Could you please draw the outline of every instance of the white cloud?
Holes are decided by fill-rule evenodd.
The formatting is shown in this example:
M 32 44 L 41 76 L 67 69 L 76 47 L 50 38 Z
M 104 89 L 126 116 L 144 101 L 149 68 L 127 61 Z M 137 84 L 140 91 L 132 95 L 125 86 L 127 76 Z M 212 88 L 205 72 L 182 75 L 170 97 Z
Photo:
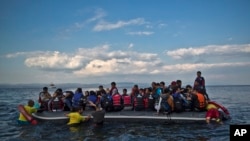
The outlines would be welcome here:
M 80 48 L 74 52 L 69 53 L 56 51 L 46 51 L 24 52 L 19 52 L 12 54 L 6 55 L 6 58 L 12 58 L 21 56 L 26 58 L 24 63 L 27 67 L 32 68 L 40 69 L 52 73 L 58 73 L 62 74 L 66 72 L 72 76 L 72 78 L 94 78 L 97 76 L 113 77 L 118 76 L 122 77 L 126 76 L 127 79 L 135 80 L 134 76 L 140 76 L 140 79 L 144 80 L 157 77 L 162 78 L 163 76 L 167 76 L 173 79 L 173 76 L 184 74 L 192 74 L 198 70 L 207 70 L 205 71 L 214 70 L 230 70 L 234 68 L 246 68 L 248 71 L 250 67 L 250 61 L 235 62 L 237 61 L 231 62 L 226 60 L 223 62 L 198 63 L 184 62 L 180 63 L 172 62 L 164 58 L 158 58 L 161 56 L 159 54 L 143 52 L 139 52 L 128 50 L 127 51 L 111 49 L 111 45 L 105 44 L 103 45 L 91 48 Z M 242 48 L 238 48 L 238 54 L 250 53 L 249 45 L 242 45 L 228 46 L 221 46 L 223 47 L 215 46 L 218 48 L 213 47 L 213 53 L 210 49 L 211 46 L 206 46 L 205 49 L 209 54 L 222 54 L 224 49 L 226 54 L 235 51 L 236 51 L 236 46 Z M 185 52 L 178 56 L 184 57 L 186 52 L 193 52 L 193 55 L 200 54 L 204 54 L 204 50 L 201 47 L 196 50 L 192 48 L 187 49 L 189 50 L 181 49 L 177 51 L 181 52 Z M 133 46 L 132 42 L 129 46 Z M 170 55 L 177 56 L 175 54 Z
M 100 21 L 93 29 L 94 31 L 98 31 L 111 30 L 121 28 L 125 26 L 136 25 L 146 24 L 145 23 L 145 22 L 143 18 L 135 18 L 137 19 L 133 19 L 128 21 L 119 21 L 115 23 L 111 23 L 104 21 Z
M 92 17 L 91 18 L 76 22 L 65 28 L 61 31 L 59 33 L 58 38 L 65 39 L 69 39 L 70 35 L 75 32 L 81 31 L 83 28 L 89 24 L 103 19 L 106 15 L 105 11 L 101 9 L 97 9 L 93 12 L 96 14 Z
M 131 42 L 128 47 L 129 48 L 133 48 L 134 46 L 133 42 L 132 44 Z
M 88 19 L 87 22 L 92 22 L 97 21 L 101 19 L 106 16 L 106 12 L 102 9 L 97 9 L 95 12 L 95 16 L 93 16 L 93 17 Z
M 163 28 L 168 26 L 168 25 L 164 23 L 160 23 L 158 26 L 159 28 Z
M 250 52 L 250 44 L 245 44 L 241 45 L 212 45 L 196 48 L 191 47 L 189 48 L 181 48 L 176 50 L 170 51 L 166 51 L 166 55 L 167 55 L 175 59 L 184 59 L 188 57 L 205 55 L 208 56 L 213 57 L 211 56 L 226 55 L 235 55 L 247 53 L 249 54 Z
M 25 60 L 25 64 L 29 67 L 35 67 L 43 69 L 76 69 L 82 66 L 81 60 L 85 58 L 82 56 L 76 55 L 74 56 L 63 53 L 61 53 L 57 51 L 53 52 L 44 52 L 43 54 L 35 55 L 31 57 L 29 57 Z
M 43 51 L 29 52 L 23 52 L 11 54 L 6 55 L 7 58 L 13 57 L 17 57 L 21 55 L 27 58 L 25 60 L 25 65 L 32 68 L 32 67 L 45 70 L 55 71 L 62 70 L 75 71 L 80 74 L 86 72 L 91 73 L 97 73 L 101 72 L 106 73 L 121 72 L 126 69 L 130 71 L 125 73 L 134 73 L 141 72 L 145 68 L 149 66 L 153 66 L 157 65 L 162 62 L 157 58 L 157 54 L 137 52 L 128 51 L 114 50 L 109 50 L 110 46 L 105 44 L 105 45 L 92 48 L 79 48 L 76 52 L 72 53 L 67 53 L 56 51 L 49 51 L 41 52 Z M 95 71 L 90 70 L 96 68 Z M 103 68 L 99 70 L 98 68 Z
M 140 31 L 136 32 L 130 32 L 127 34 L 132 35 L 149 35 L 154 34 L 154 32 L 146 31 Z
M 170 72 L 174 72 L 178 70 L 178 72 L 193 72 L 199 70 L 218 68 L 229 67 L 237 67 L 250 66 L 250 62 L 237 62 L 233 63 L 213 63 L 207 64 L 203 63 L 193 64 L 189 63 L 185 64 L 181 64 L 169 65 L 163 66 L 164 71 Z

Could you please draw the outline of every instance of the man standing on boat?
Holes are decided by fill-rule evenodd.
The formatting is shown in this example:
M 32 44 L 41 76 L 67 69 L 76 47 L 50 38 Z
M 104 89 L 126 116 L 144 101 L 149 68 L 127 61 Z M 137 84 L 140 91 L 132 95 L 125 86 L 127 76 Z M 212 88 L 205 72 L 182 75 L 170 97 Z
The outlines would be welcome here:
M 197 71 L 197 76 L 194 83 L 194 87 L 193 88 L 198 91 L 205 95 L 208 100 L 209 100 L 209 98 L 206 92 L 205 81 L 204 77 L 201 76 L 201 71 Z

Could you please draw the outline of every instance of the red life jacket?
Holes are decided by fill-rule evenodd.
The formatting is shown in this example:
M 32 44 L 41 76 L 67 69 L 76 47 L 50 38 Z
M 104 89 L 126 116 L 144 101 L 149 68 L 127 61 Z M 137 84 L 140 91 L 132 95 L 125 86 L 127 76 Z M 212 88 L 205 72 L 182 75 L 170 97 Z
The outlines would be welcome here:
M 116 87 L 112 87 L 110 90 L 110 93 L 111 97 L 114 89 L 115 91 L 115 88 L 118 93 L 118 89 Z
M 144 104 L 144 108 L 147 109 L 149 106 L 149 101 L 148 97 L 145 97 L 143 100 Z
M 52 110 L 57 111 L 62 111 L 64 108 L 64 102 L 60 99 L 56 99 L 58 100 L 53 100 L 51 104 L 52 104 Z
M 124 104 L 124 106 L 132 106 L 131 101 L 131 96 L 127 95 L 125 96 L 123 96 Z
M 122 96 L 119 94 L 114 94 L 112 97 L 113 102 L 113 106 L 121 106 L 121 104 Z

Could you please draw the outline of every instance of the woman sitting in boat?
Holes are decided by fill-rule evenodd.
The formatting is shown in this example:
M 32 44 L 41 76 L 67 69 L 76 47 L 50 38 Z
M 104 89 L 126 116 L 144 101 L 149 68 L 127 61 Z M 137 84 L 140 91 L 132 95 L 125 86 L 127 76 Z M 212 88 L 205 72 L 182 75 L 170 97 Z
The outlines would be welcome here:
M 40 103 L 40 108 L 43 110 L 48 110 L 48 103 L 51 99 L 52 97 L 50 93 L 48 91 L 48 87 L 43 87 L 43 91 L 39 93 L 39 98 L 38 102 Z
M 184 110 L 184 105 L 183 107 L 184 103 L 184 99 L 181 95 L 181 89 L 177 87 L 173 90 L 173 94 L 172 94 L 174 101 L 174 111 L 177 112 L 183 112 Z
M 66 90 L 65 95 L 62 99 L 65 105 L 64 108 L 64 110 L 69 111 L 67 110 L 72 110 L 72 99 L 74 95 L 75 94 L 71 91 L 67 91 Z
M 144 99 L 143 95 L 144 93 L 142 87 L 140 90 L 139 88 L 139 92 L 137 95 L 136 93 L 133 99 L 133 109 L 136 111 L 140 111 L 144 110 Z
M 90 93 L 90 95 L 88 97 L 88 103 L 98 104 L 97 103 L 97 99 L 98 99 L 95 91 L 91 90 Z M 90 108 L 91 106 L 93 110 L 94 109 L 96 108 L 90 105 Z
M 82 88 L 77 88 L 74 95 L 72 99 L 72 106 L 75 107 L 81 107 L 81 100 L 83 97 L 83 95 Z
M 185 97 L 185 101 L 186 101 L 184 104 L 185 111 L 190 111 L 192 106 L 192 86 L 190 85 L 186 85 L 186 86 L 183 92 L 183 96 Z
M 171 108 L 169 104 L 168 103 L 168 99 L 170 96 L 170 91 L 168 89 L 164 89 L 163 93 L 160 95 L 161 100 L 160 104 L 160 108 L 158 111 L 157 109 L 158 115 L 161 110 L 164 114 L 168 114 L 171 113 Z
M 64 103 L 62 99 L 64 95 L 63 96 L 63 92 L 61 88 L 58 88 L 54 93 L 52 96 L 52 97 L 48 103 L 48 110 L 51 111 L 62 111 L 64 107 Z
M 113 106 L 112 101 L 113 103 L 112 98 L 112 96 L 108 93 L 102 93 L 101 100 L 100 99 L 101 103 L 102 104 L 100 104 L 103 109 L 107 112 L 109 112 L 113 110 Z
M 124 103 L 123 105 L 124 102 L 122 97 L 117 90 L 116 94 L 112 95 L 113 105 L 113 110 L 116 111 L 121 111 L 124 107 Z
M 155 111 L 154 106 L 154 101 L 155 101 L 152 95 L 152 88 L 149 87 L 144 89 L 145 91 L 144 96 L 143 94 L 144 107 L 146 111 Z
M 84 94 L 84 95 L 81 100 L 80 102 L 81 104 L 79 105 L 82 105 L 82 108 L 84 111 L 88 103 L 89 91 L 85 91 Z

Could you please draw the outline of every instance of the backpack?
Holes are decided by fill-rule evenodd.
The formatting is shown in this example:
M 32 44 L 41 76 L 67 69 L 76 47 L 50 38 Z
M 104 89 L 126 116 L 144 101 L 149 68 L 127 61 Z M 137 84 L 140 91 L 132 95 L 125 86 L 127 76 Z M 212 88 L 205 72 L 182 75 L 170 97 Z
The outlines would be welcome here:
M 177 98 L 174 98 L 174 111 L 177 112 L 182 112 L 183 111 L 183 107 L 181 99 Z
M 101 98 L 101 107 L 107 111 L 111 111 L 113 103 L 112 102 L 112 97 L 108 94 L 104 94 Z
M 139 111 L 144 110 L 144 99 L 141 94 L 139 94 L 135 97 L 134 98 L 134 104 L 133 102 L 134 109 L 135 111 Z

